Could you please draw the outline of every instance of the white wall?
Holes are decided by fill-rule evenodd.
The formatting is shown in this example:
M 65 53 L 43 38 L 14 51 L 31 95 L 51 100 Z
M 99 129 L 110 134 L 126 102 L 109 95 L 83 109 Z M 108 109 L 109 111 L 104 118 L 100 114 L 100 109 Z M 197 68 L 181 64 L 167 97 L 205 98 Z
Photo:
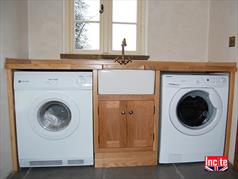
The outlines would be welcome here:
M 237 54 L 238 48 L 229 48 L 228 44 L 228 40 L 229 36 L 236 36 L 237 34 L 238 12 L 238 1 L 236 0 L 227 0 L 223 1 L 219 0 L 211 0 L 210 18 L 209 39 L 208 43 L 209 45 L 208 50 L 208 54 L 209 60 L 213 60 L 218 61 L 218 60 L 227 61 L 233 61 L 237 60 Z
M 148 46 L 148 53 L 151 57 L 151 59 L 160 60 L 171 60 L 169 59 L 178 60 L 196 60 L 207 61 L 207 55 L 208 27 L 209 4 L 209 0 L 194 0 L 190 1 L 186 0 L 146 0 L 148 13 L 148 18 L 147 22 L 148 32 L 147 42 Z M 64 11 L 63 0 L 53 0 L 47 1 L 29 0 L 29 58 L 59 58 L 59 54 L 63 52 L 64 44 L 63 39 L 64 27 Z
M 10 137 L 9 123 L 7 103 L 6 78 L 6 74 L 4 68 L 4 62 L 6 57 L 27 58 L 28 51 L 27 26 L 28 26 L 27 21 L 27 0 L 0 0 L 0 61 L 0 179 L 6 178 L 12 170 L 11 156 Z
M 148 53 L 151 59 L 166 60 L 185 60 L 192 61 L 190 60 L 207 61 L 207 48 L 208 34 L 209 12 L 209 1 L 207 0 L 164 0 L 147 0 L 148 12 Z
M 209 32 L 208 51 L 208 55 L 209 61 L 221 61 L 226 62 L 233 61 L 238 62 L 238 48 L 237 44 L 238 26 L 238 0 L 228 0 L 224 1 L 218 0 L 212 0 L 210 6 L 211 7 L 210 12 L 210 25 Z M 238 96 L 237 89 L 238 80 L 238 76 L 236 76 L 236 80 L 235 95 L 234 101 L 233 116 L 231 132 L 231 139 L 229 155 L 229 159 L 232 164 L 234 160 L 235 140 L 236 136 L 237 120 Z M 236 47 L 231 47 L 229 48 L 228 44 L 228 40 L 229 36 L 233 36 L 236 35 Z
M 60 55 L 63 51 L 63 0 L 28 0 L 28 6 L 29 14 L 28 18 L 29 26 L 29 58 L 38 58 L 47 59 L 51 58 L 55 59 L 60 58 Z

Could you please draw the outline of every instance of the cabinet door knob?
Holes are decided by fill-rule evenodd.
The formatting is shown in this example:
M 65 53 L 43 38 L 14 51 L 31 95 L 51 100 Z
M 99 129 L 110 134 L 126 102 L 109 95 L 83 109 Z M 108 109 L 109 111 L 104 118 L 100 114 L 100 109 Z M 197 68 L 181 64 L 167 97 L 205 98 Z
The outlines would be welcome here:
M 132 115 L 133 113 L 133 111 L 129 111 L 129 114 Z
M 121 114 L 124 115 L 125 115 L 125 111 L 122 111 Z

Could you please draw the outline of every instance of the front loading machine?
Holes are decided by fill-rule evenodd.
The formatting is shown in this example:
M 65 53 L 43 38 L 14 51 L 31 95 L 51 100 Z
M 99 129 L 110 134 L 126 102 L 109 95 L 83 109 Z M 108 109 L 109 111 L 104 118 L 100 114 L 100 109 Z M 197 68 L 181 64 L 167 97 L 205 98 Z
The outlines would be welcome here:
M 93 134 L 92 111 L 92 72 L 56 72 L 54 71 L 50 72 L 38 71 L 40 72 L 24 71 L 16 71 L 14 74 L 14 85 L 15 105 L 16 119 L 17 139 L 18 157 L 20 167 L 37 167 L 62 166 L 93 165 Z
M 223 155 L 227 113 L 228 94 L 229 86 L 229 78 L 228 74 L 168 74 L 164 73 L 161 78 L 161 101 L 160 130 L 159 153 L 159 163 L 176 163 L 191 162 L 204 161 L 204 157 L 208 155 L 217 156 Z

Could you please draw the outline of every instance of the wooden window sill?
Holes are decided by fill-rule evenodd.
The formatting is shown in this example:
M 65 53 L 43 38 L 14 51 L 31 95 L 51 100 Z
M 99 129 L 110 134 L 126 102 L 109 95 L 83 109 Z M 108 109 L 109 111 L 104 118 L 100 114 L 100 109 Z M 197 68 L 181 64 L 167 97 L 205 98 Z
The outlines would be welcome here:
M 111 60 L 116 58 L 117 57 L 121 55 L 113 55 L 97 54 L 69 54 L 63 53 L 65 54 L 60 54 L 60 58 L 63 59 L 107 59 Z M 128 57 L 132 60 L 148 60 L 150 56 L 142 55 L 126 55 L 126 57 Z

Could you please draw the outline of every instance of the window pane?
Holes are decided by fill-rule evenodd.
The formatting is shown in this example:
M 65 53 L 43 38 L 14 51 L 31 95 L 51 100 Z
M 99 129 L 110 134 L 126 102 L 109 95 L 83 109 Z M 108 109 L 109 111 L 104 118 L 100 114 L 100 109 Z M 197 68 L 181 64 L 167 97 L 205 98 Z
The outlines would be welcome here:
M 74 10 L 75 20 L 95 21 L 99 21 L 99 14 L 100 0 L 74 0 Z
M 136 23 L 137 21 L 137 0 L 113 0 L 113 22 L 131 22 Z
M 90 23 L 80 22 L 76 22 L 75 25 L 75 49 L 93 50 L 99 50 L 99 23 Z
M 136 25 L 126 24 L 113 24 L 113 40 L 112 38 L 113 46 L 113 50 L 121 50 L 121 47 L 122 41 L 126 37 L 127 45 L 125 48 L 126 51 L 136 51 Z

